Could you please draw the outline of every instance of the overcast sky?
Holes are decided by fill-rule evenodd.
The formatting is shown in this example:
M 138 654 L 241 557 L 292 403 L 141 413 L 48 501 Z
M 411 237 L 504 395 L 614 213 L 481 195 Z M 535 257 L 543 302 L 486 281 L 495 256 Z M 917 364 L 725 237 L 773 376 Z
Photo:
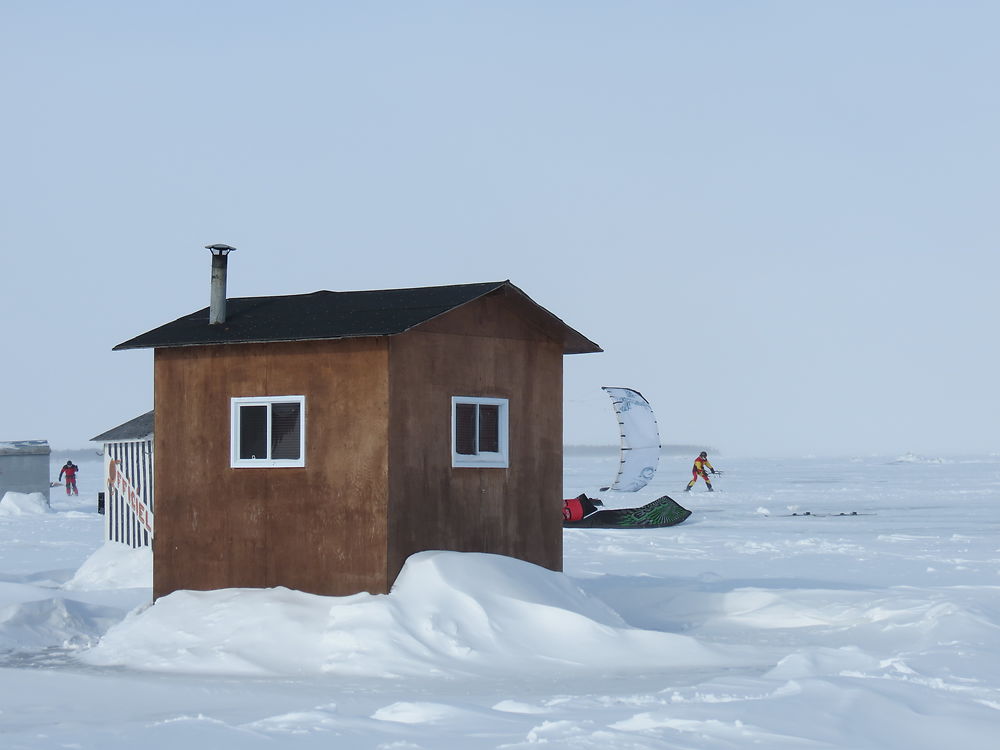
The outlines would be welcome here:
M 634 386 L 653 402 L 664 443 L 698 443 L 731 455 L 996 452 L 1000 403 L 997 354 L 1000 131 L 998 96 L 1000 4 L 988 2 L 694 2 L 141 2 L 0 0 L 0 217 L 2 346 L 0 350 L 0 440 L 47 438 L 54 447 L 86 446 L 89 438 L 152 408 L 152 351 L 110 352 L 117 343 L 209 304 L 210 242 L 231 243 L 230 297 L 509 280 L 606 351 L 566 358 L 566 443 L 616 443 L 615 421 L 601 385 Z

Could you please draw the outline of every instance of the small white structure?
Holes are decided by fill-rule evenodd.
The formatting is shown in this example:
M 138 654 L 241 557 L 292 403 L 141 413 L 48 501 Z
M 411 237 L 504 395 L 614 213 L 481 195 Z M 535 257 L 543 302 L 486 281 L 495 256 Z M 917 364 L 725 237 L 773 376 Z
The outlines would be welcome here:
M 0 499 L 8 491 L 27 494 L 42 493 L 48 503 L 50 499 L 50 490 L 49 467 L 51 450 L 46 440 L 23 440 L 25 441 L 0 442 Z
M 104 467 L 107 484 L 105 507 L 105 539 L 126 544 L 134 548 L 151 546 L 154 528 L 153 499 L 153 444 L 154 412 L 150 411 L 93 438 L 92 441 L 103 443 Z

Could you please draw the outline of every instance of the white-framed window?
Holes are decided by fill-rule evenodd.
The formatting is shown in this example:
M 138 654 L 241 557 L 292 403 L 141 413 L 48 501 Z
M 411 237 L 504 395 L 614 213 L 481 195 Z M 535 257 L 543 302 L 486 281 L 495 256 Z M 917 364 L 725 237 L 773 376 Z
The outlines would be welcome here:
M 305 463 L 305 395 L 284 396 L 239 397 L 231 399 L 231 467 L 303 467 Z
M 451 400 L 452 422 L 452 467 L 484 467 L 507 468 L 509 464 L 508 452 L 509 438 L 508 399 L 459 396 L 454 396 Z

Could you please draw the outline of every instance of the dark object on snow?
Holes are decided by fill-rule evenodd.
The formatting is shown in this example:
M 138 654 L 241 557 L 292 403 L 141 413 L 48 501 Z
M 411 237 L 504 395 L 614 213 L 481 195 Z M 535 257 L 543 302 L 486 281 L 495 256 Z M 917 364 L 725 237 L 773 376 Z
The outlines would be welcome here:
M 620 529 L 657 528 L 672 526 L 681 523 L 691 515 L 691 511 L 681 506 L 668 496 L 665 495 L 647 504 L 637 508 L 595 510 L 577 520 L 563 520 L 563 528 L 597 528 Z M 585 498 L 593 503 L 593 500 L 584 495 L 573 500 Z M 568 504 L 573 501 L 564 501 Z
M 856 511 L 835 513 L 813 513 L 809 511 L 784 514 L 778 517 L 800 517 L 807 516 L 811 517 L 850 516 L 857 516 L 878 515 L 875 513 L 865 513 Z
M 603 502 L 599 499 L 589 497 L 584 493 L 574 498 L 564 500 L 563 521 L 578 521 L 596 511 L 599 506 L 603 506 Z

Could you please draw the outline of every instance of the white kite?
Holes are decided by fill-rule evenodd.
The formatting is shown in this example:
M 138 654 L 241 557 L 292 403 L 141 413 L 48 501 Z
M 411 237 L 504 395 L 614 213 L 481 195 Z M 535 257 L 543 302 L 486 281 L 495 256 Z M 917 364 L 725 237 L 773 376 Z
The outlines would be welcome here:
M 648 402 L 637 390 L 617 387 L 602 387 L 611 398 L 620 428 L 621 442 L 619 473 L 612 485 L 601 489 L 628 492 L 635 492 L 644 487 L 652 480 L 657 470 L 661 447 L 656 419 Z

